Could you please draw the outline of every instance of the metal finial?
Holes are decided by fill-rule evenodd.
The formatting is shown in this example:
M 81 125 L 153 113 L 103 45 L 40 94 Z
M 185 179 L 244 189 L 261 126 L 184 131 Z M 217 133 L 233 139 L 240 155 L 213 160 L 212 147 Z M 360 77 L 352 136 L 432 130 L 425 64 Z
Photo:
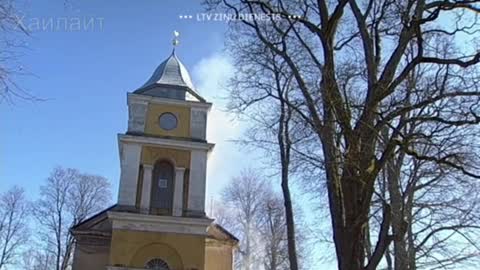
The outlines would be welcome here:
M 178 36 L 179 38 L 180 33 L 175 30 L 174 33 L 173 31 L 174 36 L 172 44 L 173 44 L 174 48 L 177 46 L 178 46 L 179 42 Z

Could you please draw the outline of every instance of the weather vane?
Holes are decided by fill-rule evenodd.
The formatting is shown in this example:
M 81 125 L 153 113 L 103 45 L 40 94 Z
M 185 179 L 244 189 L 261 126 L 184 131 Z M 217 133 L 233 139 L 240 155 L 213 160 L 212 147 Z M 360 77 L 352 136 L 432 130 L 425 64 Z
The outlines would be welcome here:
M 178 38 L 180 34 L 179 32 L 175 30 L 173 33 L 174 35 L 173 42 L 172 42 L 175 50 L 176 45 L 177 47 L 179 43 L 179 39 Z

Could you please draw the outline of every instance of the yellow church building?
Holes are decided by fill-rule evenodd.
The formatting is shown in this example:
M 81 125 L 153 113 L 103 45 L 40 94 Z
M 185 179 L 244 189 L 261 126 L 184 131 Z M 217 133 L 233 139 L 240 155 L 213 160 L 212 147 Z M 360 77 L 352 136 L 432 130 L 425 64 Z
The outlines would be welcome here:
M 128 129 L 126 133 L 118 135 L 118 140 L 121 172 L 117 204 L 74 226 L 71 231 L 76 241 L 72 270 L 136 270 L 145 269 L 168 270 L 231 270 L 233 266 L 233 252 L 238 243 L 238 239 L 205 215 L 206 172 L 208 155 L 215 145 L 206 141 L 206 129 L 208 113 L 212 105 L 196 92 L 187 70 L 177 57 L 174 50 L 168 58 L 158 66 L 149 80 L 141 87 L 135 91 L 127 94 L 128 112 Z

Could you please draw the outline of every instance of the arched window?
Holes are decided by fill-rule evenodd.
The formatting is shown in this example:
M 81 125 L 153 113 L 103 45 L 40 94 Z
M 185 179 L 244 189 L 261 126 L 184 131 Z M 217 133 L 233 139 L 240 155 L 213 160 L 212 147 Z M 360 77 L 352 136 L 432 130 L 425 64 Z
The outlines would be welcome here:
M 154 212 L 161 214 L 171 214 L 171 212 L 173 201 L 174 167 L 171 163 L 167 161 L 162 160 L 155 163 L 152 182 L 151 199 L 151 207 Z
M 158 258 L 156 258 L 147 262 L 145 266 L 146 269 L 163 270 L 170 270 L 170 269 L 167 263 L 164 261 Z

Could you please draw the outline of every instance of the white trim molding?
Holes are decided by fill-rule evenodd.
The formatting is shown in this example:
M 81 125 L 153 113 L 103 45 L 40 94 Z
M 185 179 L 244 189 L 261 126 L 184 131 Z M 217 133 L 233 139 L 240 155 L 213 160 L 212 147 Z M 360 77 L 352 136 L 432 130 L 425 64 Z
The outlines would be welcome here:
M 135 143 L 145 145 L 175 149 L 194 150 L 202 150 L 211 151 L 215 145 L 211 143 L 190 141 L 186 140 L 181 140 L 161 138 L 153 137 L 141 136 L 122 134 L 118 134 L 119 144 L 124 143 Z
M 161 104 L 165 104 L 181 106 L 189 107 L 194 108 L 204 108 L 210 110 L 211 106 L 212 108 L 212 103 L 206 102 L 191 101 L 185 100 L 180 100 L 164 98 L 144 95 L 142 95 L 131 93 L 127 93 L 127 99 L 129 103 L 132 102 L 140 103 L 141 102 L 146 103 Z
M 108 218 L 112 220 L 112 228 L 119 230 L 145 231 L 150 232 L 157 232 L 176 233 L 207 236 L 207 229 L 213 221 L 213 219 L 205 218 L 191 218 L 183 217 L 163 216 L 149 215 L 133 213 L 109 211 L 107 214 Z

